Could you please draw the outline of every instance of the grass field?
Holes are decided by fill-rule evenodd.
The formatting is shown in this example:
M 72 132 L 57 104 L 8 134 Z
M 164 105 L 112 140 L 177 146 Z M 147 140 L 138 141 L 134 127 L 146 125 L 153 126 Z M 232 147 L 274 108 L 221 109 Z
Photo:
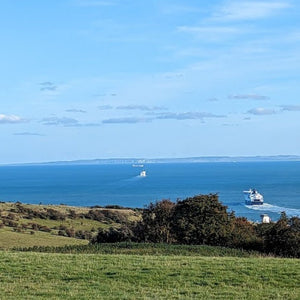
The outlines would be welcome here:
M 183 245 L 119 243 L 87 245 L 87 240 L 58 235 L 58 230 L 62 224 L 75 230 L 90 230 L 95 234 L 95 228 L 121 225 L 113 220 L 114 215 L 130 220 L 137 220 L 140 214 L 132 210 L 109 210 L 111 218 L 105 217 L 104 222 L 86 218 L 90 208 L 74 208 L 75 214 L 70 216 L 70 207 L 63 206 L 51 207 L 64 215 L 64 220 L 51 220 L 50 216 L 32 217 L 25 213 L 16 212 L 16 204 L 8 203 L 0 203 L 0 213 L 2 225 L 0 229 L 0 276 L 0 299 L 158 299 L 287 299 L 300 299 L 300 259 L 285 259 L 265 256 L 260 253 L 220 247 Z M 51 230 L 47 232 L 22 226 L 31 222 L 47 227 Z M 50 206 L 24 205 L 37 212 L 45 212 Z M 6 226 L 9 220 L 15 222 L 15 226 Z
M 64 254 L 21 252 L 8 252 L 2 251 L 0 255 L 0 299 L 125 299 L 300 299 L 300 261 L 295 259 L 218 257 L 180 256 L 175 256 L 91 254 Z
M 78 239 L 60 236 L 52 235 L 48 233 L 42 232 L 36 232 L 33 236 L 29 232 L 19 233 L 12 231 L 11 228 L 5 227 L 0 230 L 0 249 L 8 249 L 16 247 L 48 246 L 53 246 L 76 245 L 85 245 L 89 242 L 86 240 Z
M 8 249 L 16 247 L 49 246 L 78 245 L 88 244 L 88 240 L 83 240 L 75 236 L 75 231 L 82 231 L 90 233 L 90 237 L 96 235 L 99 228 L 117 227 L 121 224 L 111 217 L 121 217 L 129 222 L 139 220 L 141 214 L 131 209 L 117 209 L 99 208 L 77 207 L 62 205 L 37 205 L 0 202 L 0 249 Z M 105 211 L 112 214 L 100 221 L 85 217 L 83 216 L 91 211 Z M 61 227 L 73 230 L 74 234 L 72 237 L 62 236 L 59 232 Z M 45 213 L 50 209 L 58 213 L 65 219 L 53 219 Z M 27 211 L 21 212 L 17 210 L 20 207 L 38 213 L 33 217 L 28 215 Z M 31 224 L 39 225 L 47 228 L 48 232 L 39 229 L 33 230 Z M 70 216 L 70 211 L 74 212 L 74 216 Z M 13 225 L 6 224 L 11 220 Z M 66 231 L 64 234 L 67 235 Z
M 17 251 L 30 252 L 59 253 L 78 254 L 115 254 L 138 255 L 183 256 L 201 256 L 228 257 L 226 256 L 235 257 L 267 257 L 263 254 L 255 251 L 248 251 L 240 249 L 228 248 L 224 247 L 201 245 L 177 245 L 153 243 L 142 243 L 123 242 L 119 243 L 107 243 L 97 244 L 79 245 L 49 246 L 38 246 L 17 248 L 13 249 Z

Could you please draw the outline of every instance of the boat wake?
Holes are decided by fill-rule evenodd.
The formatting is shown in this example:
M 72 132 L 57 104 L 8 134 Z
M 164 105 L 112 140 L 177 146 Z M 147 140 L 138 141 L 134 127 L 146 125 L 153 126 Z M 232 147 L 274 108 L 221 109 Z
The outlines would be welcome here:
M 267 203 L 265 203 L 261 205 L 244 205 L 249 209 L 261 211 L 268 211 L 280 214 L 280 213 L 284 211 L 287 215 L 287 216 L 291 217 L 293 216 L 300 217 L 300 209 L 289 208 L 283 207 L 278 206 L 269 204 Z

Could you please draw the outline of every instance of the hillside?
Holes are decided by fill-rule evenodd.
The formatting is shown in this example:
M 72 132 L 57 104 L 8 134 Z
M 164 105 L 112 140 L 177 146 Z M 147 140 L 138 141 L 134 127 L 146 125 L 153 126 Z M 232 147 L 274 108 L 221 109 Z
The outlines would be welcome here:
M 140 219 L 140 212 L 129 209 L 102 208 L 98 207 L 93 208 L 83 207 L 74 207 L 62 205 L 35 205 L 16 203 L 0 203 L 0 249 L 7 249 L 15 247 L 47 246 L 80 245 L 87 244 L 89 239 L 96 234 L 99 228 L 118 227 L 122 224 Z
M 30 205 L 18 203 L 0 203 L 0 299 L 72 299 L 205 299 L 300 299 L 300 259 L 277 258 L 253 251 L 198 245 L 178 245 L 154 243 L 140 243 L 88 244 L 88 239 L 97 234 L 98 228 L 121 228 L 121 226 L 141 219 L 141 211 L 111 207 L 98 207 L 90 208 L 59 206 Z

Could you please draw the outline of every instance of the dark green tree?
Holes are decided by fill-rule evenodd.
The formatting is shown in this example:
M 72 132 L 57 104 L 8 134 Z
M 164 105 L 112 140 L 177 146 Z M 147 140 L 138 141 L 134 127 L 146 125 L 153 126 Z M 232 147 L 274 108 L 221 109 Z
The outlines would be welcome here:
M 114 228 L 112 227 L 108 229 L 104 229 L 100 228 L 96 237 L 91 240 L 91 244 L 98 243 L 112 243 L 128 241 L 128 242 L 132 240 L 133 238 L 133 234 L 131 230 L 128 226 L 124 225 L 122 225 L 122 226 L 118 228 Z
M 223 205 L 219 202 L 217 194 L 210 194 L 208 195 L 200 195 L 178 202 L 174 209 L 172 227 L 173 233 L 179 243 L 188 244 L 197 244 L 220 245 L 226 245 L 231 229 L 231 220 L 232 216 L 227 213 L 227 207 Z
M 253 223 L 248 221 L 245 217 L 231 217 L 231 227 L 232 225 L 231 233 L 228 238 L 227 242 L 227 246 L 237 248 L 241 248 L 249 250 L 256 250 L 261 251 L 263 248 L 263 244 L 262 239 L 257 233 L 256 227 Z M 267 223 L 262 225 L 268 225 Z
M 143 210 L 142 217 L 142 221 L 137 224 L 135 232 L 141 241 L 157 243 L 171 243 L 175 241 L 171 232 L 171 222 L 175 205 L 172 201 L 166 199 L 155 203 L 150 203 L 147 208 Z
M 296 257 L 300 258 L 300 228 L 299 224 L 300 222 L 299 218 L 295 217 L 291 219 L 288 219 L 285 213 L 282 213 L 280 219 L 274 224 L 270 228 L 270 229 L 265 232 L 264 239 L 264 250 L 269 253 L 273 253 L 281 256 Z

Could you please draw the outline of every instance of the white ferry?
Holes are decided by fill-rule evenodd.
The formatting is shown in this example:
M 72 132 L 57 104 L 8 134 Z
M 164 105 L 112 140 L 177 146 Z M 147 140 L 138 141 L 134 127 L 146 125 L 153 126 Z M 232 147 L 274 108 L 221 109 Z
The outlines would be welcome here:
M 248 191 L 243 191 L 245 200 L 245 203 L 248 205 L 262 205 L 263 203 L 263 197 L 257 190 L 253 189 L 249 189 Z
M 141 171 L 139 176 L 142 177 L 146 177 L 146 171 L 144 170 L 142 171 Z

